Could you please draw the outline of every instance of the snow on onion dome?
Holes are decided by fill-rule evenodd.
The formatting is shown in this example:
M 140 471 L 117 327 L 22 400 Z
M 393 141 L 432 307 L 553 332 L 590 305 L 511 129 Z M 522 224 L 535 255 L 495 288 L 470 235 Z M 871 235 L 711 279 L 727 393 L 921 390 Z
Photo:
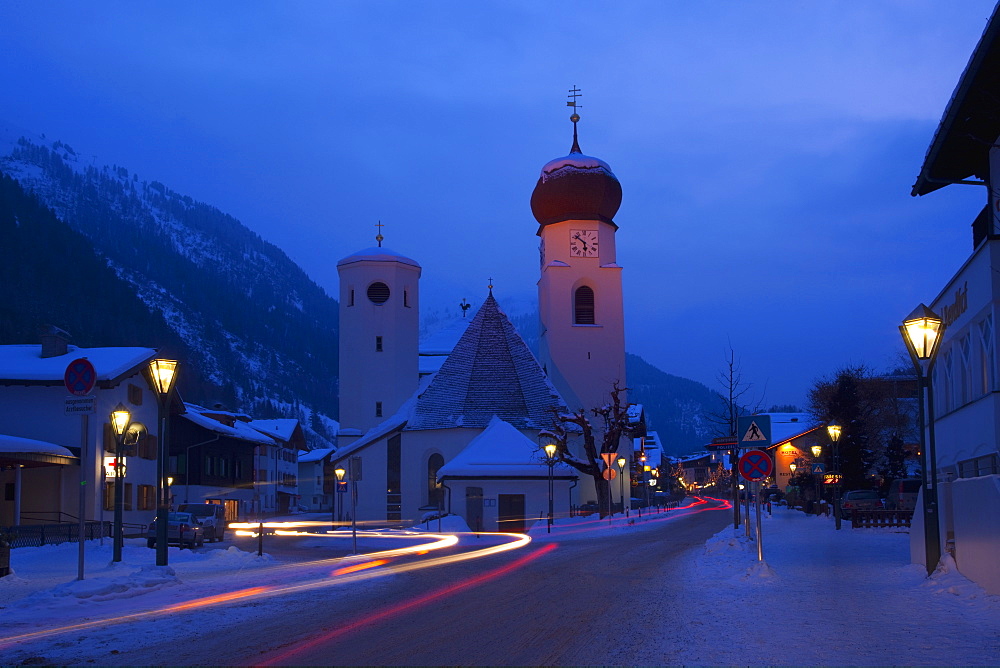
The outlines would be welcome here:
M 395 262 L 409 265 L 420 268 L 419 263 L 412 259 L 385 247 L 370 247 L 349 255 L 338 261 L 337 265 L 338 267 L 352 263 L 365 261 L 388 262 Z
M 544 165 L 531 197 L 530 203 L 533 215 L 541 226 L 552 224 L 568 220 L 597 220 L 614 225 L 613 218 L 620 206 L 622 196 L 621 185 L 608 164 L 600 159 L 582 154 L 575 140 L 570 154 L 550 161 Z

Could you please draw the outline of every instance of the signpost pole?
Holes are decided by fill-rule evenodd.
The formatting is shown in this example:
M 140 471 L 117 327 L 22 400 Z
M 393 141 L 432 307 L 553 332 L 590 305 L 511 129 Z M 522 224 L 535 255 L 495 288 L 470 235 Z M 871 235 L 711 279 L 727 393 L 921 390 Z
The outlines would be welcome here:
M 762 534 L 761 501 L 760 497 L 761 483 L 759 482 L 754 484 L 756 500 L 756 529 L 757 543 L 758 561 L 763 561 Z
M 66 402 L 66 414 L 79 413 L 81 417 L 81 436 L 78 505 L 78 580 L 84 580 L 85 539 L 87 482 L 88 478 L 87 469 L 89 463 L 92 473 L 93 467 L 88 456 L 89 413 L 93 412 L 96 398 L 74 400 L 73 397 L 87 397 L 92 391 L 96 383 L 97 375 L 93 364 L 85 358 L 79 358 L 69 363 L 64 372 L 64 384 L 68 392 L 72 395 Z
M 87 472 L 89 459 L 88 454 L 88 435 L 89 417 L 86 413 L 81 418 L 81 443 L 78 504 L 78 536 L 79 540 L 78 553 L 78 580 L 84 580 L 85 542 L 85 529 L 86 523 L 85 516 L 87 491 L 86 486 L 88 477 Z

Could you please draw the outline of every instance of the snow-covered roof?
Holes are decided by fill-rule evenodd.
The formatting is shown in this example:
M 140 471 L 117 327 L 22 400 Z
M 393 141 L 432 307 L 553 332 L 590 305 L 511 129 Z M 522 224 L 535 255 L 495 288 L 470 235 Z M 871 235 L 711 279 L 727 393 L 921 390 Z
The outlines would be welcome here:
M 606 162 L 597 158 L 579 153 L 572 153 L 569 155 L 551 160 L 542 167 L 540 176 L 543 182 L 554 176 L 560 176 L 571 171 L 589 171 L 597 169 L 603 169 L 613 175 L 611 168 Z
M 292 439 L 296 428 L 300 424 L 297 419 L 285 418 L 287 419 L 251 420 L 249 423 L 251 427 L 268 435 L 286 443 Z
M 341 259 L 337 264 L 338 267 L 352 263 L 365 261 L 386 262 L 395 262 L 409 265 L 420 268 L 420 264 L 414 260 L 399 253 L 385 247 L 370 247 L 349 255 Z
M 421 337 L 419 348 L 420 355 L 447 355 L 451 353 L 467 329 L 471 321 L 470 319 L 457 317 Z
M 771 443 L 775 445 L 794 439 L 818 428 L 822 425 L 815 420 L 809 413 L 769 413 L 771 424 Z
M 203 413 L 218 414 L 220 411 L 212 411 L 196 405 L 185 403 L 186 412 L 180 416 L 210 431 L 241 440 L 268 445 L 276 445 L 277 443 L 275 439 L 254 428 L 247 422 L 236 420 L 231 427 Z
M 333 452 L 335 451 L 335 448 L 322 448 L 309 451 L 299 451 L 297 461 L 300 463 L 308 463 L 320 461 L 324 459 Z
M 76 458 L 71 451 L 62 446 L 47 442 L 38 440 L 0 434 L 0 455 L 7 454 L 29 454 L 51 455 L 70 458 Z
M 494 414 L 518 428 L 546 428 L 552 425 L 552 409 L 568 413 L 564 402 L 545 375 L 536 359 L 490 293 L 447 359 L 418 399 L 411 418 L 406 425 L 407 430 L 465 427 L 486 428 Z
M 548 465 L 543 462 L 544 455 L 540 452 L 537 444 L 519 431 L 512 425 L 494 415 L 484 430 L 470 442 L 458 455 L 439 469 L 438 478 L 502 477 L 531 477 L 548 478 Z M 557 464 L 554 468 L 561 477 L 572 471 L 566 464 Z
M 79 358 L 87 358 L 95 368 L 98 381 L 111 381 L 146 364 L 156 356 L 156 351 L 150 348 L 128 347 L 80 348 L 69 344 L 67 354 L 44 358 L 41 358 L 41 344 L 17 344 L 13 345 L 0 345 L 0 385 L 11 381 L 26 381 L 44 384 L 62 384 L 68 364 Z

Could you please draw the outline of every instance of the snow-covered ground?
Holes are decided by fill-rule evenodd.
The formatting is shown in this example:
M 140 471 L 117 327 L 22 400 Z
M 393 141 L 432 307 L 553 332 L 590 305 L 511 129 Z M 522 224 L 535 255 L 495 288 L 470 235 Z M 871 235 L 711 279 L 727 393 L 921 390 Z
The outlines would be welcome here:
M 646 626 L 652 629 L 642 657 L 629 657 L 629 663 L 864 665 L 995 665 L 1000 663 L 1000 597 L 989 596 L 958 573 L 950 560 L 929 579 L 921 566 L 908 564 L 908 534 L 892 529 L 851 529 L 849 522 L 837 533 L 831 519 L 777 507 L 773 516 L 763 518 L 764 563 L 757 562 L 757 545 L 730 527 L 687 555 L 681 577 L 650 578 L 649 587 L 640 594 L 650 603 Z M 87 543 L 86 580 L 77 581 L 77 544 L 12 550 L 13 575 L 0 579 L 0 647 L 9 661 L 22 661 L 20 648 L 53 661 L 67 644 L 65 635 L 11 640 L 42 625 L 73 624 L 115 613 L 123 615 L 180 606 L 195 596 L 223 596 L 232 590 L 255 591 L 287 582 L 287 569 L 295 566 L 233 547 L 197 551 L 170 549 L 170 567 L 154 567 L 154 553 L 140 541 L 128 541 L 121 564 L 111 565 L 111 543 Z M 559 521 L 549 535 L 542 523 L 529 532 L 534 540 L 562 540 L 647 530 L 684 510 L 611 522 L 588 518 Z M 145 642 L 174 637 L 192 620 L 186 615 L 168 615 L 144 628 Z M 414 535 L 397 536 L 362 537 L 361 548 L 375 551 L 426 540 Z M 656 618 L 658 594 L 685 601 L 684 619 Z M 94 642 L 93 656 L 108 652 L 107 639 L 74 631 L 71 642 L 76 656 Z M 462 521 L 447 517 L 441 525 L 444 532 L 465 530 Z M 247 609 L 228 611 L 224 606 L 213 606 L 213 615 L 250 615 Z M 329 575 L 328 562 L 316 571 Z M 316 536 L 317 546 L 330 539 Z M 436 519 L 426 529 L 437 531 Z

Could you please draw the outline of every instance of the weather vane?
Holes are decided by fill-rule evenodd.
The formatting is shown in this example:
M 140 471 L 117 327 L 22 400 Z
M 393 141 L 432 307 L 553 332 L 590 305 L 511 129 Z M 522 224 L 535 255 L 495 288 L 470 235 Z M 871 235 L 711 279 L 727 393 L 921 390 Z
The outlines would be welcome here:
M 468 303 L 464 297 L 459 305 L 462 311 L 463 318 L 466 318 L 466 313 L 471 306 L 472 305 Z
M 378 242 L 378 247 L 381 247 L 382 241 L 385 239 L 381 233 L 381 228 L 385 226 L 379 220 L 376 225 L 378 232 L 376 238 L 377 244 Z
M 580 117 L 576 112 L 577 109 L 582 108 L 582 105 L 579 105 L 577 99 L 582 96 L 581 90 L 577 88 L 574 83 L 574 87 L 570 89 L 567 97 L 572 98 L 566 104 L 570 107 L 574 108 L 574 113 L 570 116 L 570 120 L 575 124 L 579 121 Z
M 574 84 L 573 88 L 568 91 L 570 100 L 566 102 L 567 106 L 572 107 L 574 110 L 570 117 L 573 124 L 573 145 L 571 149 L 571 153 L 582 153 L 578 143 L 577 127 L 580 117 L 577 111 L 583 105 L 579 105 L 577 98 L 582 96 L 581 90 Z

